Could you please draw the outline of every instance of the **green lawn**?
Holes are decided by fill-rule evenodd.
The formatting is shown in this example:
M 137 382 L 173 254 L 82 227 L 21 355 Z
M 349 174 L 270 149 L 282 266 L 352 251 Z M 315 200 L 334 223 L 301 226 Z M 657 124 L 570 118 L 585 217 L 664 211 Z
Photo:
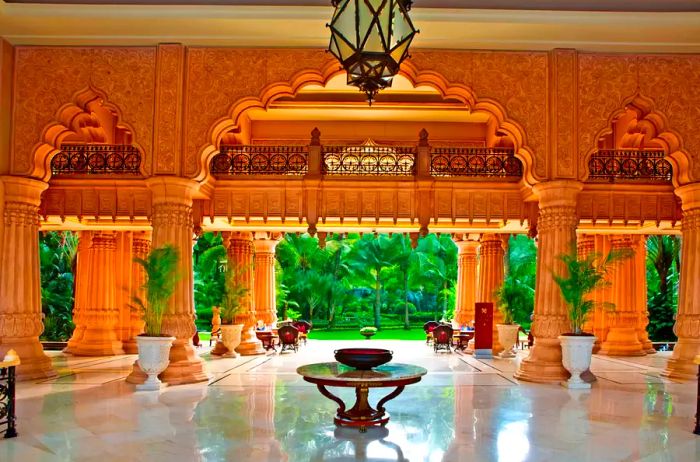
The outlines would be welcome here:
M 352 330 L 319 330 L 315 329 L 310 332 L 308 336 L 310 339 L 321 340 L 364 340 L 364 338 L 359 332 L 359 328 Z M 388 329 L 379 331 L 372 337 L 372 340 L 376 339 L 381 340 L 425 340 L 425 332 L 421 329 L 413 329 L 409 330 L 399 329 Z

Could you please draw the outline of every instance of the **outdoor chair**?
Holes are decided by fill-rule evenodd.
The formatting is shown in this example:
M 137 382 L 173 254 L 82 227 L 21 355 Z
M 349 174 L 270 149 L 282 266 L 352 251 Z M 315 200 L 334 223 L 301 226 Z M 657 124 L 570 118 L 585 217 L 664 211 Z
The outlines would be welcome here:
M 424 324 L 423 328 L 425 333 L 426 333 L 426 344 L 430 344 L 433 338 L 433 332 L 435 328 L 439 326 L 439 323 L 435 321 L 429 321 Z
M 300 320 L 292 323 L 293 327 L 295 327 L 299 332 L 299 339 L 306 345 L 308 334 L 313 326 L 308 322 L 304 320 Z
M 278 329 L 279 344 L 281 348 L 279 353 L 281 353 L 287 350 L 292 350 L 296 353 L 298 351 L 299 337 L 299 330 L 292 326 L 283 326 Z
M 447 325 L 440 325 L 432 331 L 434 351 L 437 352 L 440 350 L 446 350 L 451 353 L 453 351 L 451 350 L 453 343 L 453 330 L 451 326 Z

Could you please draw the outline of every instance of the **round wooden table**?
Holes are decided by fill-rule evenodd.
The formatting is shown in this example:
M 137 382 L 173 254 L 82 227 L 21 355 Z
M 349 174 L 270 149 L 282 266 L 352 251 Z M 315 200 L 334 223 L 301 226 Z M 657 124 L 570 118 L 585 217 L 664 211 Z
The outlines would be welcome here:
M 336 425 L 358 427 L 362 433 L 370 426 L 385 425 L 389 420 L 389 415 L 384 406 L 388 401 L 397 397 L 404 390 L 405 386 L 419 382 L 423 375 L 427 374 L 427 370 L 421 367 L 407 364 L 395 363 L 386 364 L 370 370 L 358 370 L 336 362 L 330 362 L 305 365 L 298 368 L 297 373 L 304 377 L 305 381 L 316 384 L 322 395 L 330 399 L 338 404 L 338 408 L 334 421 Z M 346 409 L 346 404 L 337 396 L 328 391 L 327 386 L 355 388 L 356 402 L 350 409 Z M 369 388 L 396 387 L 393 391 L 379 400 L 375 409 L 368 403 Z

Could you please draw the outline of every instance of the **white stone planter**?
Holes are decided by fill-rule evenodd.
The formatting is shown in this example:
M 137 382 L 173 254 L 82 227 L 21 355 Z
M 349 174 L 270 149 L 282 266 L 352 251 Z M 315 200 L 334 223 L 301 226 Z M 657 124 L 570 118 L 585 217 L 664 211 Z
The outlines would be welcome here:
M 584 336 L 562 335 L 558 337 L 561 343 L 563 365 L 571 374 L 571 378 L 565 382 L 561 382 L 562 386 L 574 389 L 585 389 L 591 387 L 590 383 L 585 382 L 581 378 L 581 373 L 589 369 L 591 360 L 593 344 L 597 341 L 595 336 Z
M 499 342 L 503 348 L 503 351 L 498 356 L 502 358 L 510 358 L 515 357 L 513 350 L 514 345 L 517 343 L 518 337 L 518 333 L 520 326 L 517 324 L 497 324 Z
M 169 354 L 172 344 L 175 340 L 175 337 L 160 337 L 136 336 L 136 341 L 138 348 L 138 361 L 141 368 L 148 376 L 147 380 L 142 384 L 137 384 L 136 389 L 140 391 L 148 391 L 159 390 L 162 384 L 157 376 L 166 369 L 169 363 Z
M 223 324 L 221 327 L 221 340 L 228 351 L 222 356 L 229 357 L 237 357 L 238 355 L 235 350 L 241 343 L 241 335 L 244 324 Z

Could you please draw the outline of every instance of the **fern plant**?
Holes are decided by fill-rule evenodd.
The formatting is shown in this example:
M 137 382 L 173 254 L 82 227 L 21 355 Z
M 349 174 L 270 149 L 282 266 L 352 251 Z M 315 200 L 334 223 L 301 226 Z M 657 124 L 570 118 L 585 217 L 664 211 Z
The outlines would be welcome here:
M 178 267 L 180 258 L 178 250 L 171 244 L 167 244 L 151 250 L 145 259 L 134 258 L 134 262 L 142 266 L 145 272 L 145 281 L 141 288 L 145 295 L 145 301 L 137 295 L 133 297 L 134 304 L 132 307 L 142 312 L 145 325 L 145 335 L 150 336 L 162 336 L 161 328 L 163 316 L 166 310 L 170 299 L 181 276 Z
M 249 268 L 245 268 L 233 265 L 229 260 L 225 276 L 225 284 L 221 304 L 221 314 L 222 324 L 233 324 L 235 317 L 240 311 L 243 305 L 243 301 L 250 290 L 244 282 L 244 277 Z
M 615 304 L 608 302 L 597 302 L 587 297 L 593 290 L 610 286 L 609 275 L 615 263 L 630 257 L 635 253 L 630 249 L 613 249 L 604 257 L 594 251 L 583 258 L 578 257 L 576 247 L 572 246 L 571 250 L 567 253 L 561 254 L 556 257 L 566 266 L 566 274 L 559 274 L 553 273 L 553 277 L 559 288 L 562 296 L 568 307 L 568 316 L 573 334 L 580 335 L 589 312 L 599 304 L 608 310 L 614 310 Z

